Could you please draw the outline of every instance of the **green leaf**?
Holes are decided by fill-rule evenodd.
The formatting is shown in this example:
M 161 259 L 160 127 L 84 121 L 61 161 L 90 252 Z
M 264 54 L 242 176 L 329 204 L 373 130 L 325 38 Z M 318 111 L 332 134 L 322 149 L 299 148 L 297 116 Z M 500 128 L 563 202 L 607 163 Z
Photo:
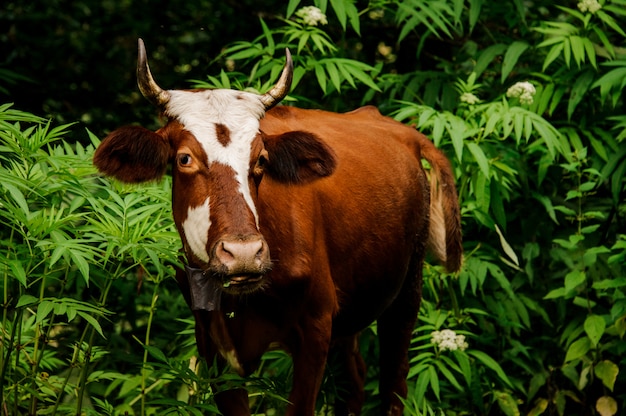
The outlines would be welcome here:
M 519 260 L 516 254 L 512 248 L 506 240 L 499 227 L 496 225 L 495 229 L 500 239 L 500 242 L 503 249 L 506 255 L 513 261 L 516 266 L 519 266 Z
M 433 392 L 439 401 L 440 399 L 440 390 L 439 379 L 436 371 L 434 366 L 429 366 L 427 371 L 428 371 L 430 380 L 430 384 L 433 391 Z
M 521 41 L 514 41 L 508 48 L 503 59 L 502 69 L 501 70 L 501 83 L 505 84 L 504 83 L 506 79 L 516 65 L 519 58 L 526 50 L 530 46 L 528 43 Z
M 605 319 L 598 315 L 589 315 L 586 319 L 584 323 L 584 327 L 585 331 L 591 342 L 593 347 L 596 347 L 601 338 L 604 333 L 606 326 Z
M 573 342 L 569 347 L 566 353 L 564 362 L 566 363 L 577 359 L 583 356 L 590 350 L 591 346 L 591 340 L 587 337 L 583 337 Z
M 610 289 L 626 286 L 626 277 L 616 277 L 614 278 L 601 280 L 593 283 L 592 288 L 597 290 Z
M 476 75 L 478 78 L 485 70 L 494 60 L 498 56 L 504 53 L 507 49 L 507 45 L 503 44 L 496 44 L 488 47 L 483 50 L 478 57 L 475 65 L 473 71 Z
M 564 287 L 566 292 L 569 292 L 577 288 L 578 286 L 583 284 L 586 280 L 586 273 L 581 270 L 574 270 L 570 272 L 565 276 L 565 282 Z
M 596 409 L 600 416 L 613 416 L 617 413 L 618 409 L 618 404 L 614 398 L 606 395 L 599 398 L 596 402 Z
M 569 39 L 573 57 L 578 67 L 585 61 L 585 48 L 581 36 L 571 36 Z
M 430 383 L 431 371 L 421 371 L 416 383 L 415 388 L 415 395 L 420 401 L 418 404 L 422 403 L 424 396 L 425 398 L 427 388 Z
M 477 359 L 481 363 L 496 373 L 500 379 L 510 387 L 513 387 L 508 377 L 504 371 L 501 367 L 495 360 L 485 353 L 481 351 L 477 350 L 468 350 L 467 353 Z
M 72 259 L 74 263 L 78 268 L 87 286 L 89 286 L 89 263 L 84 256 L 75 250 L 69 250 L 69 254 Z
M 76 313 L 84 319 L 104 338 L 106 338 L 98 321 L 92 316 L 88 313 L 81 311 L 77 311 Z
M 12 272 L 12 276 L 16 278 L 19 283 L 25 288 L 27 287 L 27 279 L 26 272 L 24 268 L 21 260 L 16 259 L 14 260 L 10 260 L 7 262 L 10 270 Z
M 543 299 L 554 299 L 564 297 L 566 293 L 565 288 L 558 288 L 550 291 Z
M 470 0 L 469 20 L 470 24 L 470 33 L 472 32 L 474 27 L 480 16 L 481 11 L 481 7 L 484 1 L 480 0 Z
M 42 300 L 39 304 L 37 309 L 36 318 L 36 323 L 41 323 L 49 314 L 53 312 L 54 307 L 54 303 L 48 300 Z
M 516 399 L 509 393 L 505 391 L 495 391 L 494 394 L 496 397 L 499 406 L 503 413 L 507 416 L 518 416 L 521 414 L 517 405 Z
M 626 33 L 615 20 L 614 18 L 601 10 L 599 10 L 596 14 L 600 19 L 614 30 L 624 37 L 626 37 Z
M 594 369 L 594 373 L 603 383 L 607 388 L 613 391 L 615 382 L 619 372 L 619 367 L 613 362 L 608 360 L 604 360 L 595 365 Z
M 472 370 L 470 361 L 466 353 L 461 351 L 456 350 L 452 352 L 453 356 L 455 357 L 458 363 L 468 388 L 471 384 L 471 376 Z
M 158 360 L 164 363 L 168 363 L 168 360 L 164 353 L 158 348 L 153 346 L 145 345 L 144 344 L 144 348 L 148 351 L 149 354 Z
M 456 379 L 453 374 L 446 366 L 442 361 L 439 361 L 435 360 L 434 363 L 436 367 L 438 367 L 439 372 L 459 391 L 464 391 L 463 387 L 460 385 Z
M 8 190 L 13 200 L 23 213 L 27 215 L 30 213 L 29 207 L 23 194 L 17 187 L 9 183 L 3 182 L 2 185 L 6 190 Z
M 319 85 L 323 92 L 326 93 L 327 80 L 326 73 L 323 66 L 321 65 L 316 65 L 315 68 L 315 74 Z
M 485 178 L 490 178 L 490 170 L 489 163 L 485 154 L 478 144 L 472 141 L 465 142 L 467 148 L 468 148 L 474 157 L 474 158 Z
M 31 295 L 25 294 L 19 298 L 19 299 L 15 307 L 16 308 L 18 308 L 35 304 L 38 300 L 39 299 Z
M 595 76 L 594 71 L 584 71 L 581 75 L 577 77 L 572 89 L 568 103 L 568 119 L 571 119 L 572 115 L 574 111 L 585 95 L 594 79 Z
M 503 382 L 507 385 L 512 388 L 513 385 L 500 365 L 492 358 L 483 352 L 476 350 L 470 350 L 466 352 L 475 358 L 484 365 L 488 368 L 494 371 Z
M 289 18 L 295 11 L 298 7 L 299 4 L 301 0 L 289 0 L 286 13 L 286 18 Z
M 555 44 L 550 50 L 545 59 L 544 62 L 542 70 L 543 71 L 545 72 L 549 65 L 556 59 L 560 56 L 562 51 L 564 47 L 563 43 L 558 43 L 560 44 Z

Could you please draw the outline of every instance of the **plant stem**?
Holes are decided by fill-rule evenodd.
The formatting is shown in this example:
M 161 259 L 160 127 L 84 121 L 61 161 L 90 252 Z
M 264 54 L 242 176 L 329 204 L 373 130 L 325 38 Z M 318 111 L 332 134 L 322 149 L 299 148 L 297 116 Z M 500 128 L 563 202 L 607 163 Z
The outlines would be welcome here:
M 156 308 L 156 303 L 158 299 L 158 294 L 159 282 L 158 279 L 155 283 L 153 292 L 151 305 L 149 315 L 147 326 L 145 339 L 144 344 L 146 347 L 149 346 L 151 330 L 151 326 Z M 146 389 L 147 365 L 148 355 L 148 351 L 147 347 L 144 351 L 142 366 L 141 399 L 141 416 L 145 415 Z

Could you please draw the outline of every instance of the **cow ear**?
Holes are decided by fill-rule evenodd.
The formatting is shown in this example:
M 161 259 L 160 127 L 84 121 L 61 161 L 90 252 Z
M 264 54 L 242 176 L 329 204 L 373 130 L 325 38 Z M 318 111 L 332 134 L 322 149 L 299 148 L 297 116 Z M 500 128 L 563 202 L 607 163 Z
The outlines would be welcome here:
M 170 146 L 167 140 L 160 135 L 145 128 L 137 126 L 126 126 L 113 131 L 104 139 L 95 152 L 93 161 L 98 170 L 107 176 L 111 176 L 121 181 L 129 183 L 136 183 L 159 179 L 166 171 L 170 155 Z
M 321 139 L 312 133 L 300 131 L 295 131 L 277 135 L 264 137 L 265 148 L 268 153 L 268 161 L 265 167 L 265 173 L 277 181 L 289 183 L 305 183 L 323 177 L 331 175 L 336 167 L 336 158 L 332 149 Z

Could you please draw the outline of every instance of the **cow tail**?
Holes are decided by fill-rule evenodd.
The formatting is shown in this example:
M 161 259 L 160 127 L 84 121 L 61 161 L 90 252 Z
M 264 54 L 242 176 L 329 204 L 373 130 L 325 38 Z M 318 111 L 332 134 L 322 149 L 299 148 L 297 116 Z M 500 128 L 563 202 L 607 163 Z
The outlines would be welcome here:
M 429 250 L 437 257 L 450 273 L 460 269 L 463 257 L 460 211 L 453 173 L 450 163 L 444 154 L 436 148 L 428 138 L 420 134 L 420 147 L 421 157 L 427 161 L 431 168 L 427 170 L 430 180 L 430 219 L 428 245 Z

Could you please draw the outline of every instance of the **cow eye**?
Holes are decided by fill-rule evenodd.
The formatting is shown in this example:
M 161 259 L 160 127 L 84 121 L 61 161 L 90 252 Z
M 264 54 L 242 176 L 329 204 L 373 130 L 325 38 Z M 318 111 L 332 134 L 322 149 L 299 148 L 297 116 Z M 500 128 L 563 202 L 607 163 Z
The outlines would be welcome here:
M 258 157 L 253 170 L 254 175 L 258 177 L 262 176 L 266 165 L 267 165 L 268 161 L 268 154 L 266 150 L 262 150 Z
M 178 165 L 182 167 L 186 167 L 191 166 L 191 165 L 193 161 L 192 157 L 188 154 L 184 154 L 184 153 L 178 155 Z

